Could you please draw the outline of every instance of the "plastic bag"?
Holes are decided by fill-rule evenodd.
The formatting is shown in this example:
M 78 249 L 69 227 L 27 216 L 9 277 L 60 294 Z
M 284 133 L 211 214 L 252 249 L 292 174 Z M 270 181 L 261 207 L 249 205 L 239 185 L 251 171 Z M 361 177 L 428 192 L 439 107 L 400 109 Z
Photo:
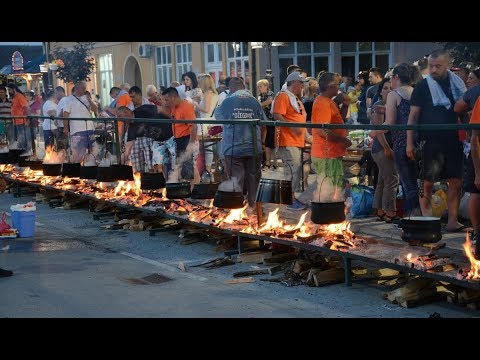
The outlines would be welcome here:
M 36 211 L 36 209 L 35 202 L 29 202 L 25 204 L 21 204 L 11 205 L 10 210 L 13 211 Z
M 373 206 L 374 191 L 371 187 L 363 185 L 352 185 L 350 195 L 351 193 L 352 203 L 350 210 L 350 214 L 351 218 L 356 218 L 370 216 L 373 211 Z
M 11 227 L 6 221 L 6 216 L 7 216 L 5 212 L 3 212 L 2 218 L 0 222 L 0 234 L 5 232 L 10 229 L 11 229 Z
M 435 217 L 441 218 L 443 214 L 447 208 L 447 196 L 444 190 L 442 189 L 438 189 L 432 196 L 432 215 Z

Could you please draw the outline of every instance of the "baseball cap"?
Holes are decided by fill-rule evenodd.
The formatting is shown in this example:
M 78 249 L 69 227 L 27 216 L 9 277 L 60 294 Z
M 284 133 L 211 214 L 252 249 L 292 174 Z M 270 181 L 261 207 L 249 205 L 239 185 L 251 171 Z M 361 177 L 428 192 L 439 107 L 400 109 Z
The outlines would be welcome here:
M 309 81 L 304 77 L 299 73 L 300 72 L 294 71 L 287 76 L 286 81 L 287 83 L 291 81 L 298 81 L 305 82 Z
M 474 64 L 471 62 L 462 62 L 457 66 L 455 66 L 450 69 L 452 71 L 457 71 L 463 69 L 472 70 L 474 68 Z

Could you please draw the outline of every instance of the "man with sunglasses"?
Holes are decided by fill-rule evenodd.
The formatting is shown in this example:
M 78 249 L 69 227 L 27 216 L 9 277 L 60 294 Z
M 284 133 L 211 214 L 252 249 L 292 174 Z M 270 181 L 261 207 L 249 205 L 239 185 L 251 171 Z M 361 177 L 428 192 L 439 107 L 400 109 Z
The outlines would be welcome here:
M 302 149 L 305 145 L 305 135 L 306 129 L 302 127 L 290 127 L 281 126 L 276 127 L 275 144 L 278 149 L 278 154 L 283 163 L 285 179 L 292 179 L 292 188 L 294 192 L 301 192 Z M 279 92 L 275 99 L 273 111 L 273 117 L 275 121 L 298 123 L 306 123 L 306 112 L 302 101 L 300 101 L 304 87 L 304 83 L 309 81 L 298 72 L 294 71 L 288 75 L 286 79 L 287 89 Z

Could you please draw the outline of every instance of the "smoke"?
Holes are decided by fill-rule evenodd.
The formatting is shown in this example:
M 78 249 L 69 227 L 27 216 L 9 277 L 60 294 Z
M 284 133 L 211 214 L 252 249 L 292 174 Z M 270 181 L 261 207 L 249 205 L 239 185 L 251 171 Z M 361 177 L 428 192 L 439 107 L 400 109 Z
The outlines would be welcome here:
M 43 159 L 43 163 L 46 164 L 59 164 L 64 162 L 66 155 L 65 150 L 55 151 L 54 151 L 52 146 L 48 146 L 46 149 L 44 158 Z
M 0 153 L 7 153 L 9 152 L 9 148 L 8 145 L 0 145 Z
M 226 192 L 242 192 L 243 190 L 243 186 L 240 186 L 236 177 L 229 178 L 231 179 L 226 180 L 219 184 L 218 190 Z
M 334 186 L 330 177 L 326 177 L 318 176 L 317 180 L 317 187 L 314 193 L 312 198 L 312 202 L 320 202 L 324 203 L 331 202 L 340 202 L 344 201 L 343 191 L 342 187 Z
M 173 168 L 168 175 L 167 183 L 175 183 L 179 182 L 180 174 L 181 174 L 181 170 L 185 161 L 192 159 L 195 151 L 195 147 L 193 146 L 187 146 L 186 150 L 179 155 L 179 157 L 177 154 L 176 162 L 177 163 L 173 165 Z

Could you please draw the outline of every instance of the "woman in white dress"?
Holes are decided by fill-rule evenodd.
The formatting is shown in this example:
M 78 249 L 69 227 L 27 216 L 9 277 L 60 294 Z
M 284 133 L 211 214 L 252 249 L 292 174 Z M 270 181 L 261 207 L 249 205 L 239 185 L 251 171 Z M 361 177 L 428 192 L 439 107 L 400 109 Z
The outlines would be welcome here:
M 206 119 L 210 120 L 214 119 L 213 113 L 218 103 L 218 95 L 213 78 L 208 74 L 201 74 L 198 76 L 199 88 L 202 90 L 203 96 L 200 102 L 194 102 L 195 109 L 198 114 L 197 119 Z M 200 143 L 200 151 L 196 161 L 199 172 L 202 173 L 203 169 L 203 158 L 205 155 L 205 161 L 206 169 L 210 172 L 214 156 L 214 148 L 216 143 L 214 142 L 205 141 L 202 147 L 202 129 L 203 131 L 203 136 L 206 140 L 209 136 L 207 131 L 215 124 L 197 124 L 198 127 L 197 132 Z M 209 150 L 205 151 L 204 146 Z

